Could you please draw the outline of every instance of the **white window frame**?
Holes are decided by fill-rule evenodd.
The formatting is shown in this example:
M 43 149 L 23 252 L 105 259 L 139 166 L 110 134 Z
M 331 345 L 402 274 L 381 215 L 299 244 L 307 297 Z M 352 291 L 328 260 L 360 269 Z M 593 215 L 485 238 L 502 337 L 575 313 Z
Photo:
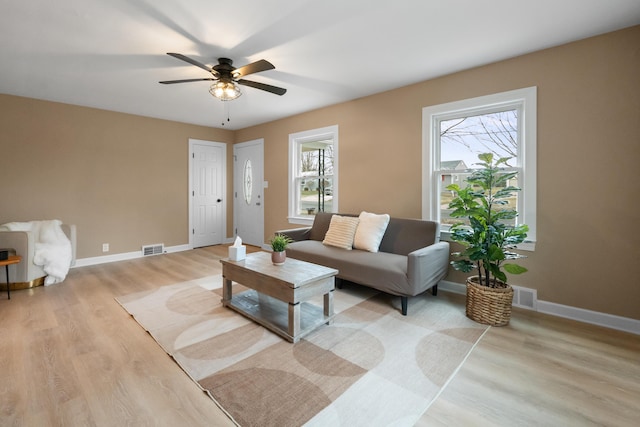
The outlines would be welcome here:
M 526 242 L 518 246 L 519 249 L 535 251 L 536 233 L 536 189 L 537 87 L 530 87 L 521 89 L 431 106 L 424 107 L 422 113 L 422 218 L 440 222 L 439 198 L 440 194 L 440 181 L 436 176 L 440 159 L 440 128 L 439 124 L 442 120 L 493 112 L 511 108 L 518 109 L 518 126 L 519 134 L 518 157 L 520 173 L 517 181 L 522 190 L 518 208 L 519 216 L 517 222 L 527 224 L 529 228 Z M 441 225 L 441 240 L 449 240 L 449 226 Z
M 302 144 L 310 142 L 332 140 L 333 149 L 332 212 L 338 212 L 338 191 L 339 187 L 338 182 L 339 165 L 338 158 L 338 136 L 339 132 L 338 125 L 325 127 L 296 133 L 289 134 L 289 166 L 288 213 L 289 224 L 312 225 L 314 218 L 302 217 L 297 213 L 297 192 L 299 189 L 296 185 L 296 173 L 300 159 L 300 148 Z

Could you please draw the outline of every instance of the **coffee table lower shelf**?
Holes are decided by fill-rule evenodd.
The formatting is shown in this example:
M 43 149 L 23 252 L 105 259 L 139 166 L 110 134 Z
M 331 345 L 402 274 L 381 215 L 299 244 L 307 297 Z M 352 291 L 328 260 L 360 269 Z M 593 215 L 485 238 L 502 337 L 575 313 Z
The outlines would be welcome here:
M 290 311 L 295 310 L 295 306 L 251 289 L 234 295 L 230 301 L 223 302 L 224 306 L 231 308 L 286 339 L 294 343 L 316 329 L 323 324 L 329 324 L 332 322 L 334 315 L 326 316 L 323 307 L 307 302 L 303 302 L 299 303 L 300 321 L 300 331 L 295 337 L 289 333 L 289 321 Z

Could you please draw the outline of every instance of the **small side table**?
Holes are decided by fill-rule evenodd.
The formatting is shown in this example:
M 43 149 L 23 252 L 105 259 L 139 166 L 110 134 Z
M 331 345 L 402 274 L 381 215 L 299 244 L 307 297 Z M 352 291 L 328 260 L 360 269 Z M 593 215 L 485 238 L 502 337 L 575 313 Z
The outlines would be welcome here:
M 6 273 L 7 289 L 8 299 L 10 299 L 10 290 L 9 269 L 9 265 L 21 263 L 22 257 L 18 255 L 14 255 L 16 256 L 9 256 L 7 260 L 4 260 L 0 261 L 0 267 L 5 265 Z

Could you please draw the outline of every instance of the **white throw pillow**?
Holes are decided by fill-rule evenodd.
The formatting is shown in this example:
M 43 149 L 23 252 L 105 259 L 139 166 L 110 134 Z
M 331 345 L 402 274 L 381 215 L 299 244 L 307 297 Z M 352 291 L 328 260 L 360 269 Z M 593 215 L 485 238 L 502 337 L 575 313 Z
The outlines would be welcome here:
M 336 215 L 332 215 L 329 227 L 322 244 L 338 247 L 349 250 L 351 250 L 353 246 L 354 237 L 359 220 L 359 217 L 347 217 Z
M 390 220 L 390 215 L 386 214 L 374 214 L 363 211 L 360 215 L 358 224 L 354 238 L 354 248 L 364 250 L 371 252 L 378 252 L 380 244 Z

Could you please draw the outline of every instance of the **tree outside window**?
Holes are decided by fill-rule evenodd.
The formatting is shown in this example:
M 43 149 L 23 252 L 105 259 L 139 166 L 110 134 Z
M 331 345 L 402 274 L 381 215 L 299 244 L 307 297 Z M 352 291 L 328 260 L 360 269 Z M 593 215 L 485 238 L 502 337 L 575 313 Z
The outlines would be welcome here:
M 297 178 L 300 188 L 299 201 L 297 210 L 297 214 L 302 216 L 307 215 L 315 215 L 316 212 L 332 212 L 333 196 L 333 145 L 331 141 L 316 141 L 312 142 L 306 142 L 299 145 L 300 153 L 299 163 L 300 167 L 299 173 Z
M 290 182 L 289 191 L 289 219 L 291 223 L 310 224 L 318 212 L 337 212 L 338 174 L 337 150 L 338 138 L 338 126 L 329 127 L 312 130 L 289 135 Z
M 507 157 L 511 158 L 506 164 L 510 171 L 520 171 L 518 157 L 519 146 L 518 109 L 507 109 L 507 110 L 469 116 L 465 116 L 439 121 L 440 155 L 440 171 L 442 184 L 440 188 L 440 220 L 442 224 L 451 225 L 461 220 L 450 217 L 449 203 L 454 196 L 450 191 L 446 190 L 446 186 L 452 183 L 457 183 L 462 187 L 466 186 L 466 180 L 472 169 L 477 169 L 478 155 L 484 153 L 493 153 L 496 158 Z M 517 192 L 508 200 L 505 209 L 518 209 Z M 515 179 L 507 184 L 517 186 L 517 180 Z

